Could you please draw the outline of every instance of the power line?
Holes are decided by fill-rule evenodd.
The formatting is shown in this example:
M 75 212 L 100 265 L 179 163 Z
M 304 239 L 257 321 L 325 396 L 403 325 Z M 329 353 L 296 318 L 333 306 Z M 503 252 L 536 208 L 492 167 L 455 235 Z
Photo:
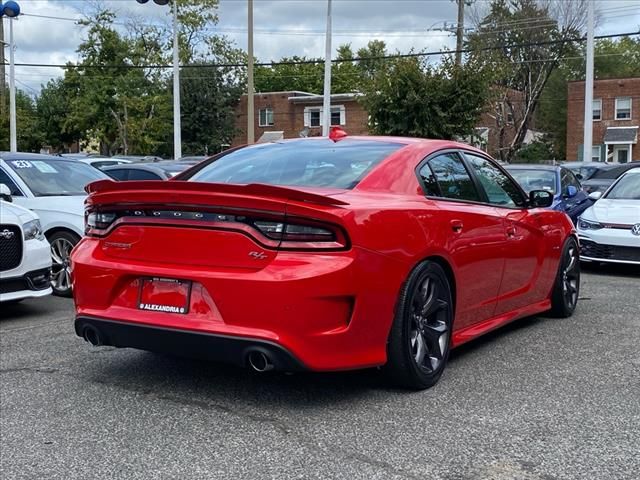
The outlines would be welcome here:
M 585 37 L 533 42 L 485 47 L 474 49 L 470 48 L 459 50 L 451 50 L 414 53 L 366 57 L 358 57 L 350 59 L 336 59 L 330 61 L 333 63 L 349 63 L 361 61 L 383 60 L 448 55 L 458 53 L 471 53 L 481 51 L 487 51 L 559 44 L 586 41 Z M 121 69 L 170 69 L 173 65 L 129 65 L 125 64 L 115 65 L 110 64 L 100 65 L 51 64 L 27 63 L 15 63 L 16 66 L 51 68 L 100 69 L 106 68 Z M 315 59 L 313 60 L 299 60 L 256 63 L 255 66 L 298 65 L 323 63 L 324 59 Z M 180 68 L 223 68 L 246 67 L 245 63 L 211 64 L 200 63 L 183 65 Z M 601 39 L 634 36 L 639 35 L 640 31 L 595 36 L 594 39 Z

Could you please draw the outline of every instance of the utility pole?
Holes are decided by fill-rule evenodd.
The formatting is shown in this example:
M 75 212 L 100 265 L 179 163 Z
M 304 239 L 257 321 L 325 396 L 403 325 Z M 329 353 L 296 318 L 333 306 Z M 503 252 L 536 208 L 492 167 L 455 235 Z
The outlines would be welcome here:
M 13 30 L 14 17 L 9 17 L 9 34 L 10 64 L 9 79 L 10 101 L 10 152 L 14 153 L 17 152 L 17 138 L 16 115 L 16 102 L 15 79 L 15 65 L 14 52 L 15 48 Z
M 456 57 L 455 61 L 456 65 L 461 65 L 462 61 L 462 55 L 461 51 L 463 47 L 464 20 L 464 8 L 466 0 L 456 0 L 458 5 L 458 14 L 456 34 L 457 38 L 456 47 Z
M 4 51 L 5 47 L 4 36 L 4 20 L 3 16 L 0 16 L 0 117 L 4 117 L 6 110 L 6 102 L 5 98 L 6 94 L 5 89 L 6 84 L 5 75 L 5 55 Z
M 253 0 L 248 0 L 248 75 L 247 84 L 248 88 L 247 99 L 247 143 L 252 145 L 255 141 L 255 128 L 254 124 L 255 120 L 254 97 L 254 63 L 253 40 Z
M 584 113 L 583 161 L 590 161 L 592 157 L 592 145 L 593 105 L 594 59 L 594 0 L 588 0 L 587 38 L 586 67 L 585 90 Z
M 324 80 L 323 111 L 323 136 L 328 137 L 331 125 L 331 107 L 330 103 L 331 95 L 331 74 L 332 62 L 331 64 L 332 22 L 331 11 L 332 1 L 328 0 L 327 13 L 326 38 L 325 53 Z
M 177 160 L 182 157 L 181 142 L 181 118 L 180 95 L 179 62 L 178 21 L 177 8 L 177 1 L 173 1 L 173 6 L 173 105 L 174 127 L 174 159 Z

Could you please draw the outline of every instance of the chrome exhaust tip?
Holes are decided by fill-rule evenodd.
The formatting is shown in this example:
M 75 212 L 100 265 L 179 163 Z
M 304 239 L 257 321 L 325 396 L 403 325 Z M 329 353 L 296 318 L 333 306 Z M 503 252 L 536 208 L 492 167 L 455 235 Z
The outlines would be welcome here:
M 274 369 L 274 366 L 267 354 L 263 352 L 258 350 L 254 350 L 249 353 L 248 357 L 248 361 L 249 365 L 254 371 L 262 373 L 269 371 Z

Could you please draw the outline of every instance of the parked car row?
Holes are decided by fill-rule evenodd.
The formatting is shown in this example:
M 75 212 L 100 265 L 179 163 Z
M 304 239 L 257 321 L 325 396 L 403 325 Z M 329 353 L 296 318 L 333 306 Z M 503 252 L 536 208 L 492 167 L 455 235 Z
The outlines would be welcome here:
M 54 156 L 30 154 L 13 154 L 1 153 L 0 158 L 0 180 L 5 198 L 13 197 L 12 210 L 23 206 L 35 214 L 51 252 L 52 272 L 50 278 L 54 293 L 58 295 L 71 295 L 69 259 L 71 251 L 84 234 L 84 186 L 92 181 L 109 178 L 120 181 L 133 180 L 167 180 L 205 159 L 205 157 L 186 157 L 176 161 L 162 161 L 150 163 L 135 162 L 131 159 L 90 155 L 73 155 Z M 640 165 L 636 163 L 613 165 L 594 162 L 573 162 L 558 166 L 536 165 L 506 165 L 507 170 L 528 195 L 531 191 L 542 190 L 552 193 L 553 199 L 549 209 L 565 212 L 577 226 L 583 246 L 582 259 L 588 261 L 638 262 L 636 251 L 640 237 L 640 207 L 636 198 L 626 185 L 640 182 L 639 175 L 606 193 L 605 183 L 612 183 L 623 173 Z M 12 225 L 5 236 L 17 235 L 18 222 L 3 221 L 3 225 Z M 312 175 L 317 176 L 329 166 L 315 164 Z M 589 181 L 601 183 L 592 192 L 583 186 Z M 236 175 L 240 183 L 245 173 L 238 171 Z M 3 208 L 6 217 L 11 209 Z M 28 278 L 20 281 L 29 286 Z M 593 202 L 600 198 L 600 202 L 592 207 Z M 3 268 L 3 281 L 7 274 Z

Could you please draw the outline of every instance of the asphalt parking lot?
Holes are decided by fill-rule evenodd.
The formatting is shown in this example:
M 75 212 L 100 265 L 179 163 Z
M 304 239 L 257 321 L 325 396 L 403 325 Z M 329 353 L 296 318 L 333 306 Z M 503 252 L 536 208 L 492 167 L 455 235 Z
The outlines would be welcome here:
M 73 334 L 71 300 L 53 297 L 0 308 L 0 477 L 4 479 L 108 478 L 143 479 L 345 478 L 350 479 L 638 479 L 640 461 L 640 275 L 629 268 L 600 268 L 583 271 L 581 301 L 572 319 L 528 318 L 456 350 L 439 385 L 425 392 L 409 392 L 385 387 L 376 371 L 337 374 L 259 375 L 230 367 L 131 350 L 92 348 Z

